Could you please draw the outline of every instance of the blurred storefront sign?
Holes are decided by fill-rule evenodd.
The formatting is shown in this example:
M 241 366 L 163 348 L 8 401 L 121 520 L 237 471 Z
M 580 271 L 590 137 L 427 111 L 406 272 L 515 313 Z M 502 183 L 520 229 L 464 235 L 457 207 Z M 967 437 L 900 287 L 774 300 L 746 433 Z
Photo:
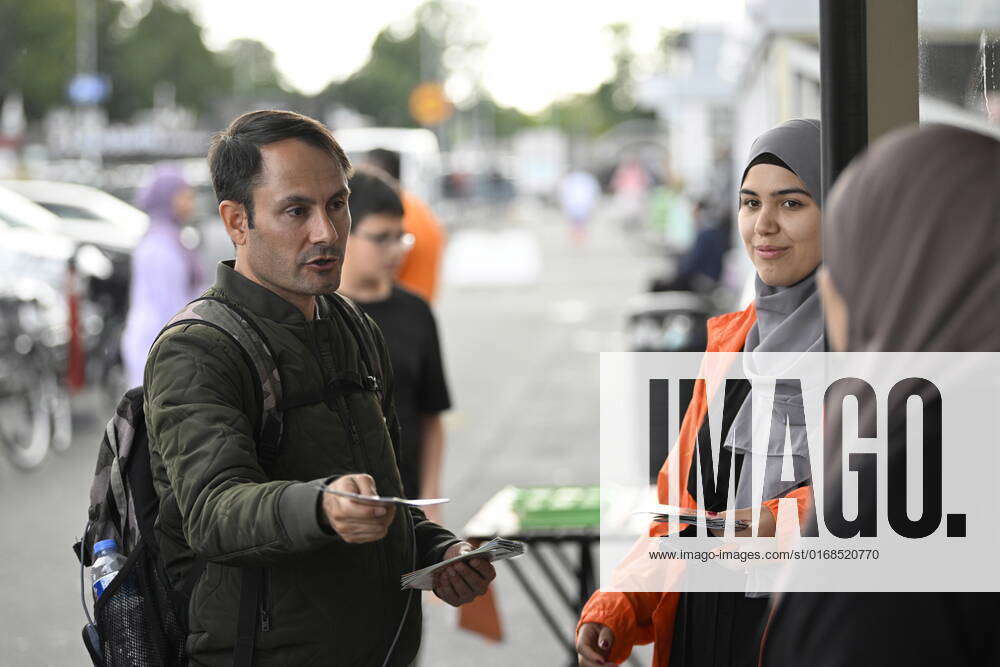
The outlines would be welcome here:
M 154 158 L 181 157 L 204 155 L 209 135 L 207 130 L 197 129 L 194 115 L 184 109 L 156 110 L 132 123 L 109 123 L 105 113 L 95 106 L 72 110 L 62 109 L 50 113 L 45 119 L 45 136 L 47 148 L 52 157 L 74 157 L 88 155 L 98 151 L 105 157 L 150 157 Z

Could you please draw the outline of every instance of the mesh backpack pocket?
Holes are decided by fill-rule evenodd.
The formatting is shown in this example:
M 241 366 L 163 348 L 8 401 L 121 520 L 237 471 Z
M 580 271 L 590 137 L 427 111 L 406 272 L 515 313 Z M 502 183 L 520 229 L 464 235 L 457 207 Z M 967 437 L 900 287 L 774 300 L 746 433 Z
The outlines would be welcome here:
M 172 596 L 162 573 L 158 556 L 148 549 L 145 541 L 141 540 L 131 553 L 122 569 L 95 604 L 94 613 L 95 624 L 101 640 L 101 653 L 105 667 L 144 667 L 148 665 L 167 667 L 180 667 L 186 664 L 184 645 L 187 633 L 179 620 Z

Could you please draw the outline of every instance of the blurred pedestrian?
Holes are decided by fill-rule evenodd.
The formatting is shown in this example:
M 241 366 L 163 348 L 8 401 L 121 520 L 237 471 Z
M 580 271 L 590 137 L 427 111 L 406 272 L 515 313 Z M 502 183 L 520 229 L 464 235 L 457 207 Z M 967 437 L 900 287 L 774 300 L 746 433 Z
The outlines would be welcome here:
M 1000 141 L 957 127 L 940 125 L 900 130 L 878 141 L 841 176 L 832 192 L 824 235 L 825 260 L 819 281 L 833 349 L 841 352 L 1000 352 L 1000 263 Z M 932 592 L 904 593 L 785 593 L 778 602 L 766 637 L 762 664 L 768 667 L 809 665 L 813 667 L 968 666 L 1000 664 L 1000 594 Z M 840 466 L 833 468 L 826 500 L 831 508 L 841 495 Z M 906 423 L 888 422 L 888 442 L 905 442 Z M 875 470 L 852 467 L 852 476 L 873 478 Z M 928 577 L 934 577 L 933 567 L 949 568 L 956 564 L 927 562 Z M 840 461 L 840 452 L 827 452 L 827 460 Z M 944 442 L 944 449 L 965 444 Z M 961 459 L 975 463 L 970 454 Z
M 651 181 L 646 169 L 637 157 L 626 157 L 617 166 L 611 178 L 611 188 L 615 195 L 616 212 L 621 217 L 625 230 L 636 230 L 643 226 L 646 200 Z
M 195 203 L 194 192 L 178 169 L 163 164 L 155 169 L 151 180 L 138 195 L 137 203 L 150 217 L 149 228 L 133 252 L 131 260 L 131 279 L 129 305 L 121 346 L 125 377 L 129 387 L 141 386 L 148 350 L 166 322 L 196 296 L 203 283 L 203 271 L 196 254 L 181 243 L 181 227 L 193 217 Z
M 649 291 L 693 291 L 701 293 L 708 293 L 717 285 L 722 273 L 724 256 L 729 247 L 729 226 L 726 215 L 714 210 L 708 201 L 702 199 L 695 204 L 693 217 L 698 230 L 693 245 L 679 258 L 676 272 L 672 276 L 654 279 Z
M 354 301 L 379 325 L 388 346 L 395 384 L 395 405 L 401 428 L 401 458 L 398 463 L 406 495 L 410 498 L 429 498 L 442 497 L 440 484 L 445 440 L 442 414 L 451 407 L 435 318 L 427 301 L 396 282 L 395 277 L 413 238 L 404 229 L 404 207 L 397 188 L 388 175 L 369 169 L 358 169 L 348 181 L 351 192 L 349 203 L 352 221 L 340 291 Z M 435 520 L 440 518 L 435 508 L 428 508 L 427 515 Z
M 403 225 L 406 232 L 413 235 L 414 243 L 402 261 L 397 278 L 400 284 L 433 304 L 438 292 L 440 269 L 446 239 L 445 230 L 428 205 L 419 197 L 404 187 L 401 180 L 401 153 L 378 147 L 367 154 L 366 162 L 386 173 L 400 185 L 400 196 L 404 207 Z
M 795 119 L 763 133 L 752 145 L 740 187 L 738 225 L 745 249 L 756 270 L 756 298 L 745 310 L 712 318 L 708 324 L 708 352 L 808 352 L 825 350 L 824 325 L 815 275 L 821 259 L 820 125 L 816 120 Z M 634 645 L 653 642 L 655 667 L 756 667 L 769 593 L 765 591 L 739 592 L 596 592 L 584 607 L 578 627 L 577 644 L 581 665 L 591 666 L 626 661 Z M 681 507 L 698 507 L 698 493 L 695 448 L 702 429 L 707 427 L 708 400 L 701 380 L 687 409 L 677 443 L 658 474 L 658 502 L 668 504 L 669 475 L 675 458 L 680 475 Z M 752 521 L 751 475 L 740 475 L 743 458 L 752 454 L 749 386 L 743 389 L 736 418 L 722 429 L 718 468 L 727 470 L 732 460 L 735 473 L 737 519 Z M 740 534 L 774 536 L 779 500 L 786 497 L 796 500 L 801 523 L 809 515 L 810 478 L 788 479 L 766 483 L 758 523 Z M 703 486 L 704 510 L 725 512 L 729 494 L 725 486 L 712 492 Z M 791 439 L 793 456 L 801 455 L 805 436 Z M 666 536 L 667 524 L 653 524 L 649 536 Z M 783 443 L 767 451 L 785 451 Z
M 600 186 L 596 178 L 589 172 L 581 169 L 577 169 L 566 174 L 562 181 L 560 189 L 560 201 L 563 211 L 569 222 L 571 234 L 574 241 L 579 244 L 585 240 L 589 221 L 598 202 L 601 192 Z

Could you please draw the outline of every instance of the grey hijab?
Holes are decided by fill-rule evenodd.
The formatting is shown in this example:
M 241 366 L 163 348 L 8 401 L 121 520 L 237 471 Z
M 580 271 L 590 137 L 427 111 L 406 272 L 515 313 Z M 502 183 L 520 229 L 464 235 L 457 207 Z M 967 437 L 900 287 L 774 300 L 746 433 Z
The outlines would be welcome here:
M 794 285 L 774 288 L 755 278 L 757 320 L 748 334 L 744 350 L 744 371 L 748 377 L 781 375 L 776 368 L 768 368 L 767 352 L 822 352 L 825 348 L 824 323 L 814 272 Z M 820 121 L 809 119 L 795 119 L 782 124 L 760 136 L 751 148 L 743 178 L 752 166 L 762 161 L 761 156 L 775 157 L 802 180 L 818 205 L 822 205 L 820 182 Z M 774 386 L 774 411 L 788 419 L 790 448 L 793 459 L 794 480 L 781 481 L 781 475 L 764 475 L 763 501 L 780 497 L 799 485 L 808 482 L 802 464 L 808 455 L 807 437 L 802 418 L 802 398 L 796 385 L 778 382 Z M 748 472 L 753 429 L 752 402 L 748 398 L 740 408 L 727 436 L 726 447 L 745 455 L 743 472 Z M 752 506 L 752 474 L 741 474 L 736 493 L 737 508 Z M 766 465 L 767 458 L 782 457 L 785 450 L 785 436 L 776 434 L 768 440 L 767 457 L 757 456 L 754 465 Z M 789 359 L 784 355 L 782 364 Z
M 747 172 L 763 155 L 769 154 L 777 157 L 801 179 L 817 204 L 822 208 L 821 167 L 820 153 L 821 139 L 820 121 L 815 119 L 794 119 L 785 122 L 760 135 L 752 144 L 741 181 L 745 179 Z

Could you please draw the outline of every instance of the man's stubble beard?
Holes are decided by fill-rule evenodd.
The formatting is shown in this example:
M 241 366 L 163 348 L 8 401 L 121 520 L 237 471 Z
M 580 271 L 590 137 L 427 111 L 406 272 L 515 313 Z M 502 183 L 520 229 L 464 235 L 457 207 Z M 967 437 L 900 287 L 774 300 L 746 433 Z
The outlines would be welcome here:
M 321 285 L 317 282 L 304 280 L 309 276 L 304 270 L 300 273 L 300 267 L 297 258 L 290 263 L 272 252 L 269 247 L 259 242 L 248 246 L 247 253 L 254 275 L 270 289 L 280 295 L 289 294 L 300 296 L 318 296 L 335 293 L 341 282 L 342 261 L 338 266 L 335 274 Z

